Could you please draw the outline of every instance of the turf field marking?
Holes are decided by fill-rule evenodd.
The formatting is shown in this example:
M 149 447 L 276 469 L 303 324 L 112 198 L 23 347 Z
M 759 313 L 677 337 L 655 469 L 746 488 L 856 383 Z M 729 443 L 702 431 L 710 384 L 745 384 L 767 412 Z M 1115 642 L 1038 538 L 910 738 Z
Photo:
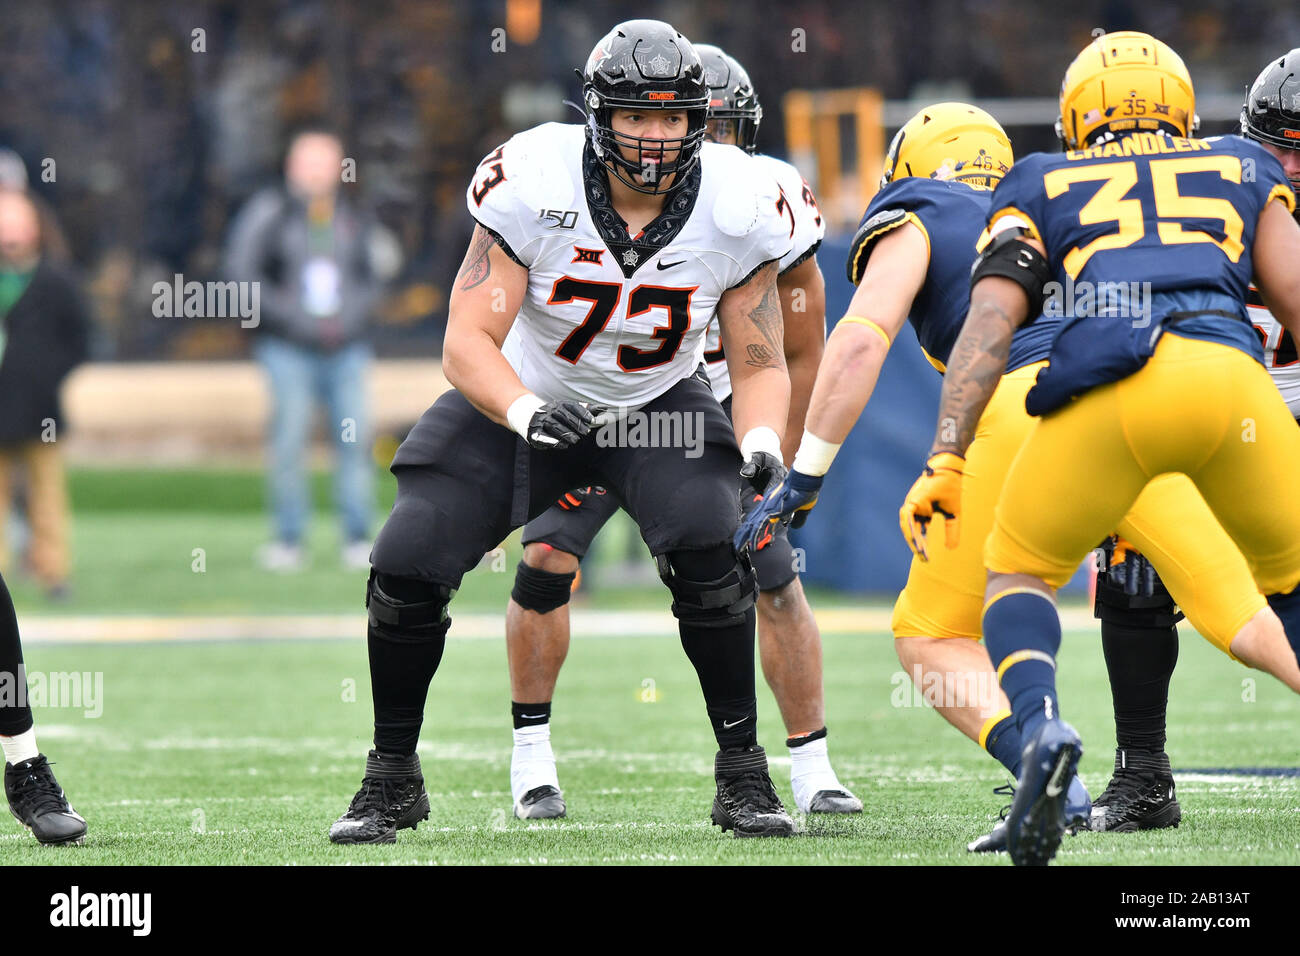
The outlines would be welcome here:
M 27 615 L 22 622 L 23 641 L 33 643 L 136 643 L 289 640 L 351 640 L 360 643 L 366 632 L 365 614 L 299 615 L 85 616 Z M 570 619 L 573 636 L 583 638 L 615 638 L 676 634 L 678 625 L 668 610 L 597 611 L 575 608 Z M 855 634 L 865 631 L 888 632 L 892 610 L 885 605 L 868 605 L 858 608 L 824 608 L 814 613 L 822 633 Z M 456 615 L 449 637 L 459 639 L 504 639 L 504 613 L 467 612 Z M 1067 607 L 1060 611 L 1064 628 L 1072 630 L 1093 628 L 1093 618 L 1089 609 Z
M 1300 778 L 1300 768 L 1292 767 L 1241 767 L 1239 768 L 1199 768 L 1177 769 L 1173 771 L 1175 776 L 1191 775 L 1214 782 L 1233 780 L 1244 777 L 1289 778 Z

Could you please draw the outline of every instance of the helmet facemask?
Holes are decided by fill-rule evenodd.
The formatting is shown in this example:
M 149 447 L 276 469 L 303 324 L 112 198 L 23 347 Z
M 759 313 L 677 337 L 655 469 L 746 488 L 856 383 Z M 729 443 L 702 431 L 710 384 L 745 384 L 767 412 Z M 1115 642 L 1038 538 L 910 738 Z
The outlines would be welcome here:
M 688 108 L 677 102 L 667 101 L 661 106 L 651 106 L 644 102 L 603 99 L 592 89 L 586 97 L 588 134 L 597 156 L 622 183 L 637 192 L 653 195 L 667 194 L 683 182 L 685 176 L 697 160 L 705 135 L 707 105 Z M 685 111 L 687 128 L 681 137 L 664 139 L 636 136 L 613 129 L 613 114 L 617 108 L 643 113 L 653 110 Z M 674 152 L 678 154 L 672 162 L 664 162 L 661 157 Z M 635 158 L 624 156 L 624 150 L 630 150 Z

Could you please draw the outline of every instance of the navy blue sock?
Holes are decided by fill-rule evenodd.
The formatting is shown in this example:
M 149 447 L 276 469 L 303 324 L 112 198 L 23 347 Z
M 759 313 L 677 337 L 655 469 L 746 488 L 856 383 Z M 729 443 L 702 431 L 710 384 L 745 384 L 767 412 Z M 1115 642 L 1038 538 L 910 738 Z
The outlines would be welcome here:
M 1015 778 L 1019 778 L 1023 745 L 1021 735 L 1013 715 L 1003 710 L 1003 716 L 986 733 L 982 742 L 984 749 L 1004 766 Z
M 1272 594 L 1267 596 L 1267 602 L 1282 622 L 1288 641 L 1300 662 L 1300 585 L 1285 594 Z
M 1005 591 L 986 608 L 983 618 L 983 631 L 986 647 L 1000 678 L 1001 687 L 1009 699 L 1022 739 L 1031 737 L 1044 722 L 1059 717 L 1055 680 L 1055 659 L 1061 640 L 1059 616 L 1053 601 L 1040 591 Z

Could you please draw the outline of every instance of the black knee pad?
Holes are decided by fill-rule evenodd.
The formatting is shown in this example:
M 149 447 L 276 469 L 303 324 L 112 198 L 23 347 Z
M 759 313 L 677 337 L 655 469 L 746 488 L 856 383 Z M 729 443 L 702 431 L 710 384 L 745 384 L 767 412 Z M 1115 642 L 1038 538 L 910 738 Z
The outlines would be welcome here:
M 1133 628 L 1151 629 L 1172 627 L 1185 618 L 1160 578 L 1156 576 L 1153 596 L 1147 597 L 1127 594 L 1123 588 L 1110 581 L 1108 575 L 1098 574 L 1094 612 L 1096 618 L 1107 623 Z
M 746 554 L 736 556 L 731 544 L 698 551 L 681 551 L 655 555 L 660 576 L 673 595 L 672 613 L 680 620 L 704 627 L 728 627 L 743 623 L 757 596 L 757 579 Z M 711 569 L 726 568 L 722 576 L 712 577 Z
M 539 613 L 549 613 L 567 604 L 571 596 L 575 573 L 561 574 L 533 568 L 522 561 L 517 566 L 515 583 L 510 596 L 521 608 Z
M 371 628 L 387 639 L 398 642 L 417 643 L 443 640 L 450 624 L 450 618 L 447 607 L 456 590 L 440 583 L 384 574 L 372 570 L 367 585 L 366 605 Z

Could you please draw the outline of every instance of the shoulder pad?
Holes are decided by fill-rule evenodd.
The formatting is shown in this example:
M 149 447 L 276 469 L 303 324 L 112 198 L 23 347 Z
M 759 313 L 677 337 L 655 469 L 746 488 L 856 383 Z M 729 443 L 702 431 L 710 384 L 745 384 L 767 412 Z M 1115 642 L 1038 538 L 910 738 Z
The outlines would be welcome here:
M 474 219 L 500 236 L 517 253 L 541 233 L 536 227 L 543 209 L 568 209 L 579 192 L 574 180 L 581 175 L 581 128 L 552 122 L 518 134 L 484 158 L 473 174 L 466 192 L 466 206 Z
M 892 207 L 876 211 L 859 227 L 850 244 L 846 267 L 846 272 L 849 282 L 856 286 L 860 281 L 865 271 L 870 249 L 880 237 L 907 222 L 913 213 L 901 207 Z
M 723 147 L 706 155 L 706 161 L 716 164 L 711 174 L 722 178 L 713 210 L 714 223 L 721 232 L 733 238 L 745 237 L 756 230 L 764 220 L 778 217 L 776 203 L 780 195 L 778 185 L 771 175 L 746 154 L 734 147 Z
M 551 123 L 517 134 L 484 158 L 474 172 L 467 190 L 467 203 L 470 211 L 477 219 L 481 210 L 494 210 L 499 213 L 513 213 L 516 205 L 532 210 L 534 218 L 540 208 L 568 205 L 575 195 L 574 172 L 580 170 L 581 147 L 573 144 L 569 126 Z

